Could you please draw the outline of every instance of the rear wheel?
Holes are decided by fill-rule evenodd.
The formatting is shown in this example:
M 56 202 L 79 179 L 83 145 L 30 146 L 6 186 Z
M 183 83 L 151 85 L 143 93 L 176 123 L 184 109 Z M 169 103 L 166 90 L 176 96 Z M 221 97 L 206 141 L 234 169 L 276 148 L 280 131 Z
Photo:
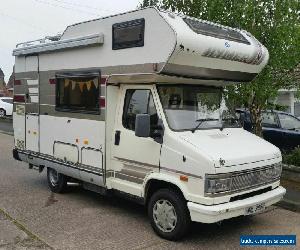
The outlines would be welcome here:
M 6 113 L 4 109 L 0 109 L 0 117 L 5 117 Z
M 168 240 L 179 240 L 185 235 L 188 230 L 190 223 L 190 216 L 184 199 L 181 195 L 174 191 L 169 189 L 161 189 L 154 193 L 150 199 L 148 206 L 148 213 L 152 226 L 154 230 L 159 236 Z
M 51 191 L 57 193 L 62 193 L 66 191 L 67 187 L 67 177 L 64 175 L 59 173 L 55 170 L 51 168 L 47 168 L 47 175 L 48 185 Z

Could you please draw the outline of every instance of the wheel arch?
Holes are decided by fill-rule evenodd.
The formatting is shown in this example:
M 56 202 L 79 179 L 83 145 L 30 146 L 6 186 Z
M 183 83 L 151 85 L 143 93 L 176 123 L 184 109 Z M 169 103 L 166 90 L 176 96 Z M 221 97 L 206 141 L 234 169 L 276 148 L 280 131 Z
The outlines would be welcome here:
M 147 204 L 152 194 L 156 191 L 163 188 L 168 188 L 172 189 L 180 194 L 186 200 L 188 200 L 186 196 L 185 188 L 178 180 L 177 182 L 175 178 L 165 178 L 156 176 L 152 176 L 146 180 L 144 187 L 144 195 L 143 193 L 145 204 Z

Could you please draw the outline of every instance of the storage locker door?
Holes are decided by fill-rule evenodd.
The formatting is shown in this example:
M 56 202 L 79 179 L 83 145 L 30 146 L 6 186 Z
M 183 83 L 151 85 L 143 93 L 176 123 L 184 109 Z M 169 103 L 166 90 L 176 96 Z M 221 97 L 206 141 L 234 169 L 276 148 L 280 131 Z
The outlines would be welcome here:
M 38 115 L 26 115 L 26 150 L 34 151 L 35 152 L 39 152 L 39 134 L 38 119 L 39 119 Z

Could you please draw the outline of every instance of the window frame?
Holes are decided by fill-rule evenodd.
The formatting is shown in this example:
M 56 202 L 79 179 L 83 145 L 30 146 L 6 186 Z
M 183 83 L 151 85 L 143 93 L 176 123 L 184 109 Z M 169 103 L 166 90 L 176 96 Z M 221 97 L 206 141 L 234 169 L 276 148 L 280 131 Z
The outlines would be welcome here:
M 239 30 L 228 27 L 222 26 L 215 24 L 209 23 L 205 21 L 198 20 L 191 18 L 186 17 L 182 19 L 189 27 L 195 33 L 203 35 L 220 39 L 223 39 L 228 41 L 232 41 L 248 45 L 252 45 L 249 41 Z M 214 27 L 220 30 L 224 30 L 227 32 L 231 32 L 237 34 L 238 34 L 239 37 L 228 36 L 226 32 L 226 35 L 225 35 L 221 33 L 209 31 L 210 30 L 200 29 L 194 25 L 201 24 L 202 24 L 207 27 Z
M 123 99 L 123 105 L 121 119 L 121 124 L 123 128 L 129 131 L 135 132 L 135 130 L 130 129 L 125 126 L 123 117 L 124 119 L 125 112 L 127 115 L 126 106 L 126 100 L 127 92 L 130 91 L 134 90 L 135 91 L 140 90 L 149 91 L 152 96 L 153 102 L 154 108 L 155 106 L 156 113 L 159 120 L 159 114 L 157 106 L 154 99 L 154 94 L 152 90 L 153 89 L 143 88 L 125 88 L 123 94 L 124 92 Z M 150 95 L 148 96 L 147 105 L 147 115 L 149 111 Z
M 101 96 L 101 72 L 102 71 L 99 70 L 95 71 L 74 71 L 60 72 L 55 74 L 55 82 L 56 80 L 55 89 L 55 110 L 59 112 L 80 113 L 85 114 L 89 114 L 100 115 L 101 113 L 101 109 L 99 104 L 99 100 Z M 67 108 L 65 107 L 60 107 L 60 103 L 59 100 L 60 96 L 59 81 L 60 79 L 71 78 L 82 78 L 80 77 L 84 78 L 93 77 L 98 78 L 98 91 L 97 106 L 97 110 L 76 109 L 72 107 Z
M 265 126 L 265 124 L 266 124 L 268 123 L 263 123 L 263 117 L 262 117 L 261 122 L 262 127 L 267 128 L 273 129 L 276 128 L 274 129 L 278 128 L 277 129 L 281 128 L 281 126 L 278 115 L 276 112 L 268 111 L 264 111 L 266 112 L 262 112 L 261 116 L 262 116 L 264 115 L 262 114 L 270 114 L 274 115 L 276 123 L 276 127 L 275 125 L 273 126 Z M 270 123 L 269 125 L 271 125 Z
M 116 23 L 112 25 L 112 50 L 116 50 L 132 48 L 137 47 L 143 47 L 145 43 L 145 18 L 139 18 L 141 19 L 136 19 L 119 23 Z M 119 29 L 123 27 L 121 26 L 125 26 L 122 28 L 128 28 L 138 26 L 141 25 L 142 31 L 142 36 L 140 40 L 132 42 L 128 42 L 116 43 L 115 38 L 115 30 L 119 28 Z
M 1 101 L 7 104 L 13 104 L 13 99 L 11 98 L 4 98 L 2 99 L 1 100 Z M 9 100 L 9 101 L 8 102 L 8 100 Z M 11 102 L 10 103 L 10 101 L 11 101 Z
M 158 94 L 159 100 L 162 106 L 162 112 L 164 115 L 167 124 L 169 129 L 174 132 L 182 132 L 191 131 L 191 129 L 175 129 L 170 126 L 167 114 L 165 111 L 165 108 L 163 108 L 162 99 L 159 89 L 159 87 L 165 87 L 176 86 L 174 87 L 181 86 L 192 86 L 190 87 L 198 86 L 199 88 L 208 89 L 219 89 L 223 96 L 224 90 L 224 88 L 219 86 L 212 86 L 198 85 L 190 84 L 174 83 L 176 84 L 157 83 L 156 86 L 156 90 Z M 201 128 L 201 130 L 210 130 L 213 128 Z M 238 126 L 240 127 L 236 127 L 236 128 L 240 128 L 243 126 Z

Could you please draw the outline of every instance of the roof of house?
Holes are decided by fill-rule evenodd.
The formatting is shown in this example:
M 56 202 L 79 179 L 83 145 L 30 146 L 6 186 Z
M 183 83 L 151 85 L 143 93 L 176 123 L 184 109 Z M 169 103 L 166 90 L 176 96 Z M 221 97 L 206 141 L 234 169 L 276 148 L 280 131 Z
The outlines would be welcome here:
M 4 74 L 1 68 L 0 69 L 0 77 L 4 77 Z
M 13 72 L 10 77 L 8 82 L 7 83 L 6 87 L 9 89 L 9 88 L 13 88 L 14 74 L 14 72 Z

